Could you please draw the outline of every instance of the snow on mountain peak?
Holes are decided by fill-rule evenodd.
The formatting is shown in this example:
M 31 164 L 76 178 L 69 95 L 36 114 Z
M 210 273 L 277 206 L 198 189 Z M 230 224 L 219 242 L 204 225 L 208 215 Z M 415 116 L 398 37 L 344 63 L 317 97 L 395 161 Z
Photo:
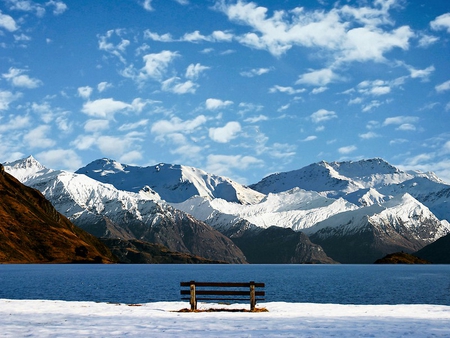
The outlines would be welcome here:
M 21 159 L 11 162 L 7 162 L 4 164 L 5 170 L 13 175 L 17 179 L 23 183 L 40 175 L 46 174 L 55 171 L 51 169 L 48 169 L 35 159 L 31 154 L 29 157 Z
M 76 173 L 84 174 L 101 182 L 112 184 L 118 189 L 135 192 L 141 191 L 146 186 L 158 194 L 163 199 L 168 202 L 178 203 L 186 200 L 193 196 L 200 196 L 212 198 L 222 198 L 228 201 L 233 202 L 246 204 L 255 203 L 262 199 L 264 195 L 241 185 L 225 177 L 209 174 L 200 169 L 182 165 L 160 163 L 154 166 L 143 167 L 121 164 L 115 161 L 107 159 L 102 159 L 92 162 L 84 167 L 79 169 Z

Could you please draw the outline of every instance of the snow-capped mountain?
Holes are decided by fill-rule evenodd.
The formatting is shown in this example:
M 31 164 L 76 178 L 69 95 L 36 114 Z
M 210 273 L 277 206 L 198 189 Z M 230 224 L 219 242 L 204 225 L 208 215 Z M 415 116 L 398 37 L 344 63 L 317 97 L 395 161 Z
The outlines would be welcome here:
M 168 202 L 175 203 L 183 202 L 191 197 L 196 196 L 208 197 L 209 199 L 220 198 L 232 202 L 244 204 L 252 204 L 256 203 L 264 197 L 264 195 L 237 183 L 225 177 L 213 175 L 196 168 L 180 165 L 165 164 L 163 163 L 153 166 L 143 167 L 133 166 L 119 163 L 109 159 L 101 159 L 92 162 L 86 166 L 78 170 L 77 173 L 84 174 L 101 182 L 113 184 L 117 189 L 135 192 L 146 190 L 156 191 L 162 199 Z
M 363 263 L 383 256 L 388 253 L 400 251 L 413 252 L 431 243 L 450 232 L 450 224 L 445 220 L 441 221 L 425 206 L 407 193 L 402 196 L 397 196 L 381 204 L 374 204 L 354 210 L 338 214 L 318 223 L 305 231 L 314 243 L 320 244 L 331 257 L 343 263 Z
M 222 232 L 226 232 L 228 228 L 244 220 L 261 228 L 267 228 L 274 226 L 285 228 L 290 228 L 296 231 L 302 231 L 331 216 L 345 211 L 357 209 L 357 207 L 341 198 L 339 199 L 327 198 L 313 191 L 306 191 L 295 187 L 294 189 L 276 194 L 269 194 L 257 204 L 247 205 L 242 205 L 231 203 L 221 199 L 210 200 L 202 197 L 194 197 L 181 203 L 172 203 L 171 205 L 178 209 L 186 212 L 214 227 Z
M 297 187 L 307 190 L 312 190 L 329 197 L 337 198 L 341 197 L 354 204 L 365 206 L 386 201 L 395 196 L 408 193 L 428 207 L 438 218 L 450 220 L 450 186 L 441 180 L 433 173 L 424 173 L 416 171 L 402 171 L 381 159 L 377 158 L 359 161 L 337 162 L 328 163 L 324 161 L 307 166 L 297 170 L 269 175 L 256 184 L 250 185 L 251 188 L 265 194 L 282 192 Z
M 226 178 L 207 173 L 199 169 L 179 165 L 161 164 L 149 167 L 130 166 L 106 159 L 97 160 L 78 170 L 76 174 L 47 169 L 32 158 L 5 165 L 5 169 L 26 183 L 40 190 L 55 206 L 58 210 L 95 235 L 122 238 L 136 238 L 167 245 L 171 250 L 194 253 L 186 244 L 195 238 L 199 242 L 211 240 L 210 235 L 201 235 L 217 230 L 231 238 L 257 258 L 263 248 L 274 248 L 275 242 L 289 239 L 290 253 L 282 256 L 290 262 L 299 262 L 303 259 L 330 261 L 326 256 L 320 256 L 321 246 L 332 259 L 342 262 L 370 263 L 394 250 L 415 251 L 450 232 L 450 210 L 449 206 L 450 186 L 431 173 L 405 172 L 380 159 L 351 162 L 319 162 L 295 171 L 271 175 L 248 188 Z M 301 231 L 310 236 L 313 244 L 293 234 L 276 229 L 284 229 L 293 232 Z M 214 237 L 213 243 L 221 243 L 230 249 L 233 244 L 220 237 Z M 258 248 L 257 241 L 268 241 L 270 236 L 271 240 Z M 222 246 L 212 251 L 222 251 Z M 202 255 L 207 258 L 218 258 Z
M 204 223 L 197 220 L 190 215 L 175 209 L 166 203 L 156 201 L 145 192 L 135 193 L 119 190 L 109 184 L 105 184 L 81 174 L 76 174 L 64 171 L 48 170 L 31 157 L 27 159 L 5 164 L 5 170 L 14 176 L 20 176 L 26 185 L 33 187 L 41 191 L 57 210 L 66 216 L 75 224 L 98 237 L 133 239 L 145 240 L 152 243 L 162 244 L 171 250 L 189 253 L 210 259 L 239 263 L 245 262 L 245 258 L 242 253 L 228 238 Z

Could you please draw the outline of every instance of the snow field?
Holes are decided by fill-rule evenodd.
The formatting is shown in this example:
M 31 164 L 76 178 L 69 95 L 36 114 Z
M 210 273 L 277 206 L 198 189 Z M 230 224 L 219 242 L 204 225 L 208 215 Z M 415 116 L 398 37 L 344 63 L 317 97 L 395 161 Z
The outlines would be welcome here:
M 450 337 L 450 306 L 432 305 L 351 305 L 296 303 L 275 302 L 258 304 L 257 307 L 264 307 L 270 312 L 217 312 L 181 313 L 176 311 L 190 306 L 187 302 L 160 302 L 134 305 L 107 303 L 54 301 L 50 300 L 16 300 L 0 299 L 0 337 L 169 337 L 358 337 Z M 232 309 L 248 309 L 248 304 L 221 305 L 201 303 L 199 309 L 221 308 Z

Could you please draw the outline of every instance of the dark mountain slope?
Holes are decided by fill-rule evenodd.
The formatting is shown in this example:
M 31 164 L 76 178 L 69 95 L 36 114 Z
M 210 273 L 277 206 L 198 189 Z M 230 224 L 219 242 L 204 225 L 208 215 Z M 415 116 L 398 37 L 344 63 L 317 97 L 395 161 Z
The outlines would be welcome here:
M 57 212 L 41 193 L 34 189 L 25 186 L 10 175 L 0 170 L 0 263 L 41 263 L 102 262 L 106 263 L 115 262 L 116 260 L 107 247 L 96 238 L 72 224 L 68 219 Z

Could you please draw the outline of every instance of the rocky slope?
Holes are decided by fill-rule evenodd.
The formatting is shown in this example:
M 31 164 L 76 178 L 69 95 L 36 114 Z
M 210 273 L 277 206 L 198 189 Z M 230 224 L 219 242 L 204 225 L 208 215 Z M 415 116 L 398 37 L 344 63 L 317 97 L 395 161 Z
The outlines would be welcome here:
M 245 258 L 239 248 L 228 238 L 206 224 L 183 212 L 175 209 L 163 202 L 153 200 L 153 196 L 145 192 L 135 193 L 118 190 L 112 185 L 99 182 L 81 174 L 76 174 L 63 171 L 54 171 L 44 168 L 35 160 L 30 158 L 5 165 L 5 169 L 14 173 L 18 172 L 26 184 L 39 190 L 50 200 L 57 210 L 68 217 L 75 224 L 98 237 L 107 238 L 136 239 L 163 245 L 172 251 L 187 253 L 208 259 L 233 263 L 246 263 Z M 28 177 L 23 173 L 29 173 Z
M 50 202 L 38 191 L 22 184 L 12 176 L 0 170 L 0 263 L 107 263 L 116 262 L 115 258 L 103 243 L 93 236 L 75 226 L 65 217 L 57 212 Z

